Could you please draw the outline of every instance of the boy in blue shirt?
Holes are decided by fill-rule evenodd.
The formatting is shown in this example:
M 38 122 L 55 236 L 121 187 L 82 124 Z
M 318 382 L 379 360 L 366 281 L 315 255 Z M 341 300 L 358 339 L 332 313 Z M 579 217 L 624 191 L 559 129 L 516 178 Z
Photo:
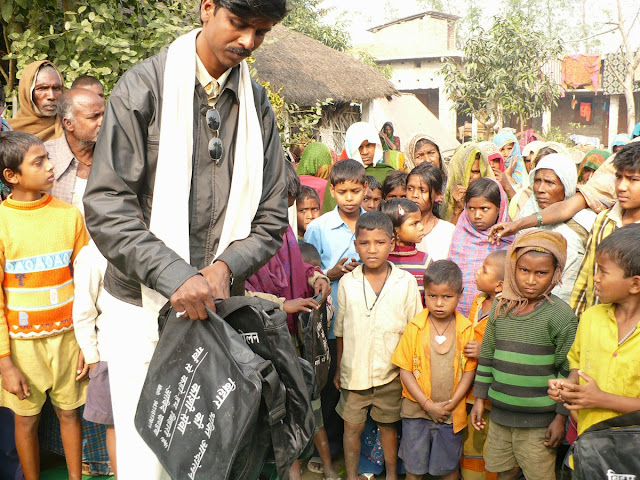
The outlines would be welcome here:
M 314 246 L 320 254 L 323 272 L 331 279 L 331 294 L 337 314 L 337 300 L 338 284 L 343 275 L 355 269 L 359 264 L 359 257 L 355 249 L 355 226 L 360 216 L 364 211 L 361 206 L 367 188 L 366 171 L 362 164 L 352 159 L 338 161 L 332 168 L 329 179 L 330 193 L 338 205 L 331 211 L 312 221 L 307 227 L 304 240 Z M 341 393 L 328 381 L 321 396 L 323 415 L 332 454 L 336 454 L 342 446 L 342 419 L 336 414 L 335 409 Z M 337 348 L 332 321 L 328 334 L 331 362 L 329 378 L 333 378 L 336 371 Z
M 355 225 L 360 216 L 364 211 L 361 206 L 368 184 L 366 180 L 366 171 L 362 164 L 352 159 L 348 159 L 337 162 L 332 169 L 330 175 L 330 194 L 336 200 L 337 206 L 331 211 L 314 220 L 309 224 L 305 233 L 304 240 L 313 245 L 321 256 L 323 273 L 327 275 L 331 281 L 332 297 L 335 301 L 337 297 L 338 284 L 341 277 L 359 265 L 359 258 L 354 246 L 355 234 Z M 332 324 L 329 331 L 329 339 L 335 340 Z

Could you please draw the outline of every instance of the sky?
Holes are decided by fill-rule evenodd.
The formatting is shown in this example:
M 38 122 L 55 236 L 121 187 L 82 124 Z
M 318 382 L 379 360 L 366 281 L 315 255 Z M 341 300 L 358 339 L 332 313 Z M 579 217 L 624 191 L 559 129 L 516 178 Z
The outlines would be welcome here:
M 371 35 L 366 29 L 427 10 L 424 6 L 419 5 L 417 0 L 322 0 L 322 7 L 332 9 L 326 19 L 329 24 L 337 20 L 347 20 L 350 26 L 350 35 L 354 45 L 371 41 Z M 585 0 L 588 6 L 587 11 L 587 22 L 594 21 L 603 22 L 608 17 L 607 12 L 613 17 L 617 17 L 617 5 L 616 0 Z M 616 51 L 620 44 L 620 35 L 616 33 L 611 33 L 600 37 L 601 43 L 599 50 L 603 52 Z M 481 0 L 482 7 L 488 18 L 499 13 L 500 3 L 496 1 L 487 1 Z M 622 0 L 623 9 L 634 13 L 638 10 L 639 0 Z M 640 46 L 640 17 L 634 26 L 632 37 L 634 46 Z M 593 33 L 611 29 L 611 25 L 601 25 Z M 633 18 L 633 14 L 625 19 L 628 24 Z M 583 0 L 571 0 L 579 3 Z

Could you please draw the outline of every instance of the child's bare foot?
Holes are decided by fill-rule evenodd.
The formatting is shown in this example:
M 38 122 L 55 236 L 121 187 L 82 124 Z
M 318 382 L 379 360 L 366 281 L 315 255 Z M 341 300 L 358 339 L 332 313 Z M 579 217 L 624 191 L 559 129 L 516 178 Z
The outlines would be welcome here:
M 338 479 L 338 475 L 335 469 L 334 468 L 332 463 L 328 463 L 330 464 L 323 464 L 322 468 L 323 470 L 323 476 L 325 480 L 334 480 Z
M 387 470 L 386 473 L 386 480 L 398 480 L 398 478 L 397 471 L 391 471 Z

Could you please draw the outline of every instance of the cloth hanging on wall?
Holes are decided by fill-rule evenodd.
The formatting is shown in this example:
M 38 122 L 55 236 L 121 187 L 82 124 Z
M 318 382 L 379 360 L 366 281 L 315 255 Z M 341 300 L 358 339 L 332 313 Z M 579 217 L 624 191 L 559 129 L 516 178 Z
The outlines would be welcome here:
M 596 92 L 600 85 L 600 77 L 601 55 L 578 55 L 568 55 L 564 57 L 562 64 L 562 81 L 565 89 L 571 89 L 582 88 Z

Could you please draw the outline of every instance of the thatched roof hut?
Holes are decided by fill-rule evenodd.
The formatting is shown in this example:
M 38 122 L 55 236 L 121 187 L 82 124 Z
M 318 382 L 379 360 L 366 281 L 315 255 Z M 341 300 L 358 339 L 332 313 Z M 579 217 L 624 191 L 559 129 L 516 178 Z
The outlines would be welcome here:
M 276 25 L 268 35 L 262 46 L 254 53 L 256 69 L 260 80 L 269 82 L 276 88 L 284 87 L 282 93 L 287 102 L 305 106 L 314 105 L 318 102 L 332 97 L 334 104 L 361 103 L 365 101 L 397 94 L 395 87 L 379 71 L 344 53 L 335 50 L 311 38 L 280 25 Z

